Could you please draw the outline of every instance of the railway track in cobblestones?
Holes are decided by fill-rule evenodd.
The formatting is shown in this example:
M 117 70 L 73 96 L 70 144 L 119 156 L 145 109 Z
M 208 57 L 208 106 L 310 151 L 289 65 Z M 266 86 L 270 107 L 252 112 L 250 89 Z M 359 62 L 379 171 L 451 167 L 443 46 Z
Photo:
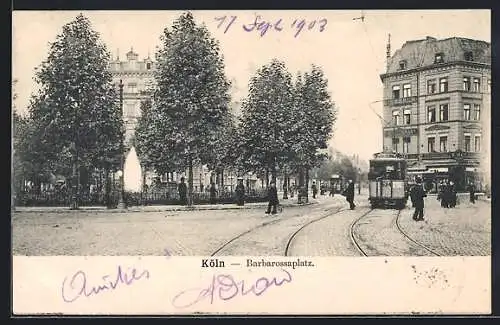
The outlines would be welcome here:
M 216 250 L 210 256 L 214 256 L 224 251 L 227 247 L 248 235 L 263 228 L 282 222 L 290 219 L 287 218 L 281 218 L 262 223 L 235 236 L 223 244 Z M 291 235 L 287 242 L 285 249 L 285 256 L 288 256 L 291 244 L 293 240 L 298 233 L 309 225 L 313 223 L 321 220 L 345 210 L 340 207 L 336 207 L 332 208 L 329 208 L 327 213 L 323 214 L 319 217 L 309 221 L 304 224 Z M 333 212 L 330 210 L 335 210 Z
M 374 210 L 370 208 L 370 210 L 364 213 L 352 222 L 349 228 L 349 232 L 351 240 L 351 241 L 360 254 L 367 257 L 368 255 L 362 248 L 359 242 L 356 238 L 354 229 L 357 224 L 364 218 Z
M 395 219 L 395 224 L 396 228 L 401 235 L 408 241 L 412 244 L 417 246 L 435 256 L 439 256 L 441 255 L 427 246 L 414 239 L 403 230 L 400 224 L 400 219 L 402 210 L 398 210 Z M 355 247 L 361 255 L 367 257 L 369 256 L 366 250 L 362 248 L 360 241 L 356 237 L 355 232 L 355 228 L 358 223 L 363 219 L 367 217 L 370 213 L 374 211 L 374 209 L 371 209 L 363 214 L 353 221 L 349 229 L 351 241 Z
M 297 235 L 307 227 L 317 222 L 334 215 L 343 211 L 348 210 L 345 208 L 340 208 L 334 212 L 329 212 L 304 224 L 294 232 L 292 234 L 288 240 L 286 245 L 284 254 L 285 256 L 289 256 L 291 246 L 293 241 Z
M 398 230 L 407 240 L 416 245 L 435 256 L 440 256 L 440 254 L 439 254 L 430 248 L 414 239 L 405 232 L 402 228 L 400 224 L 400 221 L 401 211 L 399 211 L 396 217 L 396 221 L 395 223 Z

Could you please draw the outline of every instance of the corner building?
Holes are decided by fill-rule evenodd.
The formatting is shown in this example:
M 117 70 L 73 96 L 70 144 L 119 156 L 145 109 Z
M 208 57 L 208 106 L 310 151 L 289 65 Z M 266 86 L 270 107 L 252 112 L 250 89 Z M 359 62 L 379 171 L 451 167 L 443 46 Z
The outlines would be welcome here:
M 439 40 L 431 37 L 421 40 L 408 41 L 391 56 L 388 44 L 387 72 L 380 76 L 384 86 L 383 100 L 383 140 L 384 150 L 390 150 L 403 154 L 408 160 L 410 174 L 419 175 L 424 179 L 427 189 L 431 190 L 436 189 L 436 184 L 443 179 L 448 179 L 454 182 L 459 190 L 464 190 L 469 182 L 474 182 L 479 189 L 490 184 L 490 139 L 491 47 L 489 42 L 456 37 Z

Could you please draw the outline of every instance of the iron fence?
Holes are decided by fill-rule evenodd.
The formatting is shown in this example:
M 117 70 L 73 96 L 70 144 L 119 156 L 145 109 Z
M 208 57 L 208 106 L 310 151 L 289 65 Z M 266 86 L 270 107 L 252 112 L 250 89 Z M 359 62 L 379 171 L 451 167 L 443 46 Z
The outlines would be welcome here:
M 71 192 L 53 192 L 43 191 L 38 193 L 32 192 L 21 192 L 17 193 L 14 201 L 16 206 L 23 207 L 59 207 L 70 206 L 71 202 Z M 155 205 L 181 205 L 179 194 L 175 191 L 146 191 L 142 192 L 125 192 L 124 199 L 128 206 Z M 79 198 L 79 206 L 83 207 L 96 206 L 105 206 L 116 207 L 119 200 L 119 194 L 116 190 L 109 194 L 109 200 L 104 193 L 80 193 Z M 267 189 L 249 190 L 245 195 L 245 202 L 249 203 L 262 202 L 267 201 Z M 236 203 L 236 195 L 234 191 L 222 191 L 216 194 L 215 201 L 216 204 L 232 204 Z M 211 204 L 210 192 L 193 192 L 193 204 L 198 205 Z

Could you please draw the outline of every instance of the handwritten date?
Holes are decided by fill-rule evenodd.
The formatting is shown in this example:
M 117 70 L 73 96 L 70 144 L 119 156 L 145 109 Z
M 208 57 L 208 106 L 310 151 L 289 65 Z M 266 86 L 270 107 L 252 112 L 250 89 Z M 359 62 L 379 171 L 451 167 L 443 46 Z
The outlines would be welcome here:
M 262 38 L 268 31 L 272 30 L 280 32 L 289 27 L 294 33 L 294 37 L 297 38 L 304 30 L 317 31 L 321 32 L 325 31 L 328 22 L 326 18 L 318 19 L 316 20 L 296 19 L 290 24 L 288 24 L 281 18 L 274 20 L 264 20 L 261 15 L 257 15 L 252 23 L 242 23 L 242 29 L 246 32 L 258 32 Z M 217 27 L 219 29 L 223 29 L 224 33 L 227 33 L 236 22 L 238 18 L 237 16 L 223 16 L 214 18 L 218 22 Z
M 214 275 L 211 282 L 207 288 L 194 288 L 185 290 L 176 295 L 173 299 L 172 304 L 178 308 L 184 308 L 192 306 L 199 302 L 208 299 L 212 305 L 216 298 L 225 301 L 232 299 L 239 295 L 245 296 L 251 293 L 256 296 L 260 296 L 269 288 L 273 285 L 277 287 L 281 286 L 292 281 L 292 275 L 287 271 L 282 269 L 283 273 L 281 277 L 272 277 L 274 278 L 261 277 L 249 285 L 244 282 L 246 281 L 237 281 L 230 275 L 224 274 L 218 275 Z

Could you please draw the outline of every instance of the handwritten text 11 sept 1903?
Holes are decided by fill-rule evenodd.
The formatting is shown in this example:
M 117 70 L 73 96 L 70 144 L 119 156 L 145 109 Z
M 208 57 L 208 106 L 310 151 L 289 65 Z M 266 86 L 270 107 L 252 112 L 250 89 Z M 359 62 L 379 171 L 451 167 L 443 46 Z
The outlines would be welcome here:
M 291 30 L 296 39 L 302 32 L 307 30 L 309 31 L 324 32 L 328 23 L 327 19 L 323 18 L 314 20 L 308 20 L 301 18 L 292 20 L 288 22 L 281 18 L 270 20 L 266 20 L 257 14 L 253 22 L 245 22 L 241 24 L 243 31 L 248 32 L 258 32 L 262 38 L 269 31 L 271 30 L 279 32 L 286 31 L 287 29 Z M 238 16 L 220 16 L 215 18 L 217 24 L 217 28 L 222 30 L 225 34 L 232 28 L 238 24 Z

